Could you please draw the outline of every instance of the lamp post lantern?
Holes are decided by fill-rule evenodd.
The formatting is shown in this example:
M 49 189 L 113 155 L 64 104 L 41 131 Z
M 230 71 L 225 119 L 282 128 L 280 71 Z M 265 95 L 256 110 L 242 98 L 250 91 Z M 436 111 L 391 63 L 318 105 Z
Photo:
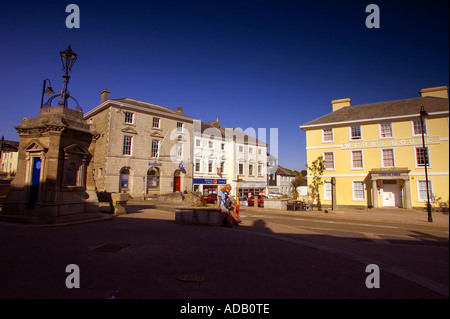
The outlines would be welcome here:
M 41 99 L 41 109 L 43 108 L 43 104 L 44 94 L 55 94 L 54 90 L 52 89 L 50 80 L 49 79 L 45 79 L 43 82 L 43 85 Z M 47 80 L 50 85 L 47 87 L 46 88 Z
M 63 87 L 61 91 L 60 98 L 58 104 L 58 106 L 62 106 L 67 107 L 67 97 L 69 96 L 68 89 L 68 85 L 70 77 L 69 75 L 68 75 L 77 59 L 77 54 L 73 52 L 70 45 L 69 45 L 67 49 L 64 51 L 60 51 L 61 60 L 65 73 L 63 76 Z
M 428 173 L 427 168 L 429 164 L 428 152 L 427 151 L 425 144 L 424 124 L 424 120 L 428 117 L 428 113 L 425 110 L 424 106 L 422 106 L 420 112 L 420 116 L 421 128 L 422 138 L 424 162 L 425 173 L 426 183 L 427 203 L 428 221 L 429 222 L 433 222 L 432 214 L 431 210 L 430 197 L 429 188 Z

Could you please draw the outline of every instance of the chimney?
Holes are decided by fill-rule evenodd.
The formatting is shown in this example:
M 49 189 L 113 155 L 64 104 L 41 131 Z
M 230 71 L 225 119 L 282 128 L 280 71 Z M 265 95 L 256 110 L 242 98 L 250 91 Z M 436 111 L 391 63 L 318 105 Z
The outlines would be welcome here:
M 183 108 L 181 107 L 177 107 L 177 108 L 176 112 L 180 114 L 183 114 Z
M 331 103 L 333 107 L 333 112 L 334 112 L 342 108 L 351 106 L 351 100 L 350 98 L 346 98 L 346 99 L 333 100 Z
M 206 123 L 213 126 L 219 128 L 220 126 L 219 118 L 217 118 L 216 121 L 208 122 Z
M 439 86 L 441 87 L 436 87 L 423 89 L 418 93 L 420 93 L 422 97 L 433 97 L 444 98 L 448 99 L 448 87 L 446 86 Z
M 109 94 L 112 92 L 110 91 L 105 88 L 105 89 L 100 92 L 101 96 L 101 100 L 100 104 L 101 104 L 106 101 L 109 100 Z

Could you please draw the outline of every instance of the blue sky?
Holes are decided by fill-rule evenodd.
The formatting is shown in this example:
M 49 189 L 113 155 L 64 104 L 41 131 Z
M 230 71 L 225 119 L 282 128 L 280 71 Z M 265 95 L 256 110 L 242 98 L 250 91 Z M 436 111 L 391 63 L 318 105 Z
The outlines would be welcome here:
M 0 132 L 6 139 L 19 140 L 14 126 L 20 124 L 22 117 L 32 117 L 38 114 L 43 80 L 49 77 L 56 92 L 62 87 L 62 70 L 59 55 L 70 44 L 78 56 L 70 78 L 69 90 L 86 112 L 99 105 L 101 89 L 107 88 L 112 91 L 110 98 L 128 97 L 173 108 L 183 107 L 185 114 L 208 122 L 219 118 L 222 126 L 248 128 L 278 128 L 278 150 L 279 164 L 290 169 L 303 170 L 306 163 L 305 134 L 298 126 L 332 111 L 330 100 L 350 97 L 353 105 L 415 97 L 420 89 L 449 84 L 449 1 L 396 1 L 264 1 L 260 0 L 194 1 L 46 1 L 3 2 L 0 8 L 0 93 L 3 115 L 0 119 Z M 80 7 L 80 29 L 68 29 L 65 24 L 66 16 L 65 8 L 72 2 Z M 365 22 L 368 14 L 364 11 L 371 2 L 380 7 L 380 29 L 367 29 Z

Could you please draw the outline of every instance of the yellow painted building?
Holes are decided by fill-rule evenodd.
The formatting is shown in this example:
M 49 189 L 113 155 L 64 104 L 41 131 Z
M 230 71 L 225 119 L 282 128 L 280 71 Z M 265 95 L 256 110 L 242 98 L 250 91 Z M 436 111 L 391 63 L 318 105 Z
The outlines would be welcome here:
M 307 161 L 309 165 L 321 155 L 326 168 L 322 176 L 323 185 L 319 191 L 322 204 L 326 206 L 332 203 L 332 187 L 331 178 L 335 176 L 336 207 L 352 206 L 357 207 L 384 207 L 425 208 L 427 200 L 425 166 L 428 157 L 428 176 L 431 201 L 437 204 L 438 201 L 447 202 L 449 198 L 449 117 L 448 86 L 420 90 L 421 97 L 401 100 L 351 106 L 351 99 L 332 100 L 333 112 L 300 126 L 306 133 L 306 141 Z M 424 152 L 422 141 L 422 128 L 419 114 L 423 105 L 428 115 L 424 123 L 424 129 L 426 152 Z M 308 171 L 308 184 L 312 179 L 312 173 Z

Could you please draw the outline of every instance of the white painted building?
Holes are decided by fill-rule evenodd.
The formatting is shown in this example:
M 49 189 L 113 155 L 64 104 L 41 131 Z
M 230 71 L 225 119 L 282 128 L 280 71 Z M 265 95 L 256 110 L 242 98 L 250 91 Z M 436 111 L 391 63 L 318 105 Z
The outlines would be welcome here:
M 204 194 L 216 194 L 222 184 L 232 184 L 232 194 L 236 196 L 238 187 L 239 187 L 239 198 L 244 199 L 256 193 L 265 193 L 267 185 L 267 144 L 243 132 L 242 130 L 220 126 L 219 119 L 215 120 L 217 121 L 206 123 L 198 121 L 194 121 L 193 156 L 194 167 L 193 171 L 194 191 L 198 191 Z M 241 181 L 238 183 L 238 176 Z

